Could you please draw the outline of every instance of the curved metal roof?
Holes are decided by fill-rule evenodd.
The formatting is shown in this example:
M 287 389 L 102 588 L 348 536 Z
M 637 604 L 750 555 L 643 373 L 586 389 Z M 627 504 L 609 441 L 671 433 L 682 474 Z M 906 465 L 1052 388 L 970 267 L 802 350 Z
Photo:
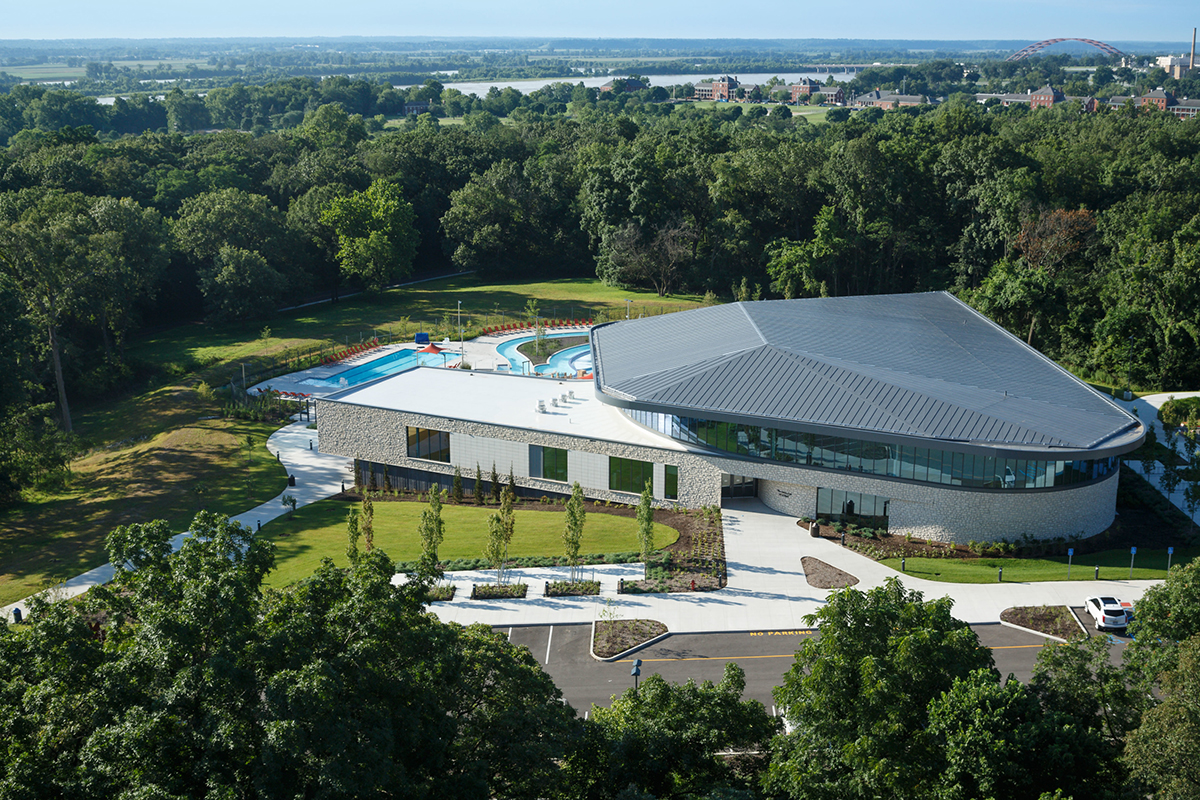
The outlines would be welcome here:
M 1120 407 L 946 292 L 734 303 L 597 326 L 591 333 L 598 397 L 612 404 L 690 416 L 738 419 L 796 429 L 843 429 L 871 439 L 871 433 L 1003 448 L 1123 452 L 1136 446 L 1144 436 L 1141 424 Z

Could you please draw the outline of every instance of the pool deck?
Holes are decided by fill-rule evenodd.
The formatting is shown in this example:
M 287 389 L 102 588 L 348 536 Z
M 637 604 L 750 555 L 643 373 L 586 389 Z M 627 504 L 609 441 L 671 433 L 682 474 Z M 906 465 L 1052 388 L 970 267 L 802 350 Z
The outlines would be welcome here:
M 409 342 L 384 345 L 367 353 L 332 364 L 319 366 L 263 381 L 249 388 L 250 392 L 269 389 L 304 394 L 319 398 L 343 391 L 345 387 L 335 385 L 315 386 L 304 382 L 315 380 L 326 380 L 348 369 L 365 364 L 382 356 L 405 350 L 418 350 L 425 346 Z M 531 335 L 529 330 L 482 336 L 461 343 L 441 341 L 433 342 L 447 354 L 447 366 L 454 367 L 463 360 L 477 370 L 495 371 L 498 365 L 505 365 L 509 362 L 499 354 L 498 347 L 504 343 Z M 554 335 L 570 334 L 585 335 L 589 328 L 584 325 L 547 329 Z

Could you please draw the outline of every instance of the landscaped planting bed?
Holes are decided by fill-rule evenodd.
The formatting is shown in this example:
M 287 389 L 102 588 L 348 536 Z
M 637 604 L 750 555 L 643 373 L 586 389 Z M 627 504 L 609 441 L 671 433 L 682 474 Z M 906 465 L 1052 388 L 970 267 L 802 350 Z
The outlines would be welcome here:
M 1051 636 L 1067 640 L 1085 635 L 1078 623 L 1068 608 L 1064 606 L 1034 606 L 1030 607 L 1011 607 L 1001 612 L 1000 620 Z
M 667 632 L 667 627 L 661 622 L 645 619 L 635 619 L 631 620 L 600 620 L 595 623 L 595 637 L 593 643 L 593 651 L 597 657 L 610 658 L 638 646 Z
M 727 581 L 721 510 L 717 505 L 690 511 L 675 520 L 680 534 L 678 541 L 647 561 L 645 578 L 641 580 L 622 580 L 619 585 L 619 592 L 626 594 L 667 593 L 716 590 L 725 586 Z
M 526 598 L 528 585 L 523 583 L 519 584 L 473 584 L 471 599 L 503 599 Z
M 600 582 L 593 580 L 583 580 L 581 581 L 555 581 L 547 582 L 544 593 L 548 597 L 589 596 L 600 595 Z

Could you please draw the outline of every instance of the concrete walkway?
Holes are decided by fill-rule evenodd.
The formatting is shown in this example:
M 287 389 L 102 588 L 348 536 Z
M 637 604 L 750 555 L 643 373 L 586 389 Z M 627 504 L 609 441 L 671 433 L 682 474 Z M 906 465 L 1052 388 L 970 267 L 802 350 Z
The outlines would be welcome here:
M 267 442 L 268 451 L 278 455 L 290 474 L 296 477 L 297 486 L 287 488 L 274 498 L 230 519 L 255 529 L 291 510 L 280 502 L 285 493 L 297 498 L 297 508 L 326 498 L 341 491 L 342 481 L 353 484 L 353 465 L 351 460 L 341 457 L 322 454 L 317 450 L 317 430 L 307 428 L 308 422 L 298 421 L 280 429 L 270 436 Z M 112 580 L 115 571 L 112 564 L 105 564 L 68 580 L 48 591 L 48 596 L 56 600 L 67 599 L 82 594 L 94 586 L 100 585 Z M 19 608 L 24 616 L 28 616 L 28 597 L 20 601 L 0 608 L 0 615 L 11 621 L 13 610 Z M 172 550 L 178 550 L 188 533 L 184 532 L 172 538 Z
M 446 580 L 458 586 L 453 602 L 432 604 L 432 609 L 442 620 L 493 625 L 525 625 L 594 621 L 606 607 L 620 618 L 652 618 L 664 623 L 673 632 L 731 631 L 804 627 L 804 618 L 822 605 L 829 592 L 807 585 L 800 558 L 810 555 L 856 576 L 863 590 L 898 575 L 893 570 L 832 542 L 812 538 L 789 517 L 775 513 L 756 500 L 734 501 L 724 510 L 728 586 L 720 591 L 656 595 L 617 595 L 617 580 L 640 578 L 641 564 L 584 567 L 584 575 L 601 581 L 601 596 L 586 598 L 543 598 L 543 582 L 567 579 L 567 568 L 511 569 L 508 580 L 530 584 L 529 598 L 518 600 L 469 600 L 471 584 L 493 582 L 494 573 L 481 571 L 450 573 Z M 1089 581 L 982 584 L 944 583 L 903 576 L 903 583 L 930 598 L 948 596 L 955 601 L 955 615 L 971 623 L 997 621 L 1002 610 L 1014 605 L 1081 604 L 1084 597 L 1102 592 L 1135 602 L 1154 581 Z M 351 460 L 319 453 L 317 432 L 300 421 L 273 433 L 266 445 L 297 479 L 297 486 L 287 490 L 303 506 L 331 496 L 353 481 Z M 72 597 L 112 578 L 113 570 L 109 564 L 74 578 L 51 593 L 55 597 Z M 287 512 L 277 497 L 232 519 L 254 528 Z M 1167 394 L 1144 397 L 1121 405 L 1137 409 L 1142 421 L 1152 421 Z M 467 343 L 467 360 L 483 358 L 508 336 L 490 336 Z M 24 600 L 0 609 L 10 620 L 13 607 L 27 612 Z M 1182 489 L 1170 499 L 1182 508 Z M 177 548 L 186 534 L 179 534 L 172 543 Z M 1129 463 L 1140 472 L 1140 463 Z
M 481 571 L 449 574 L 447 580 L 457 586 L 455 600 L 430 606 L 440 619 L 465 624 L 476 622 L 497 626 L 595 621 L 607 606 L 621 619 L 646 618 L 662 621 L 672 632 L 702 632 L 805 628 L 804 617 L 817 611 L 830 591 L 808 586 L 800 559 L 813 556 L 859 578 L 858 589 L 880 585 L 889 577 L 900 577 L 904 586 L 921 591 L 929 599 L 946 596 L 954 600 L 955 616 L 971 623 L 996 622 L 1004 609 L 1016 605 L 1080 605 L 1089 594 L 1111 594 L 1135 602 L 1156 581 L 1088 581 L 979 584 L 945 583 L 898 575 L 894 570 L 828 540 L 813 538 L 790 517 L 778 514 L 756 500 L 732 501 L 723 511 L 728 577 L 727 588 L 712 592 L 642 595 L 616 595 L 618 578 L 641 578 L 641 564 L 582 568 L 585 576 L 601 580 L 600 598 L 548 598 L 541 596 L 545 581 L 567 579 L 567 568 L 510 570 L 508 581 L 529 583 L 529 597 L 522 600 L 469 600 L 471 583 L 494 582 L 494 573 Z

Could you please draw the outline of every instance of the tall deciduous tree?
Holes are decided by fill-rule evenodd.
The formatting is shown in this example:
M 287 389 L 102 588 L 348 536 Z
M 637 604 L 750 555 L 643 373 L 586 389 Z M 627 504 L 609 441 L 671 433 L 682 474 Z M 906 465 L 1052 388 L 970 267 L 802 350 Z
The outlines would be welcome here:
M 582 537 L 586 519 L 583 491 L 581 486 L 577 480 L 573 485 L 571 496 L 566 503 L 563 536 L 566 558 L 571 571 L 571 580 L 575 581 L 577 577 L 577 570 Z
M 200 288 L 205 300 L 207 316 L 211 319 L 221 321 L 239 321 L 270 316 L 274 311 L 285 289 L 285 279 L 257 252 L 226 246 L 220 249 L 209 267 L 199 271 Z
M 368 289 L 379 291 L 395 279 L 409 274 L 419 241 L 419 236 L 414 226 L 415 216 L 412 206 L 403 196 L 398 186 L 385 180 L 375 180 L 366 191 L 332 199 L 321 220 L 337 231 L 339 244 L 338 257 L 344 273 L 358 277 Z
M 1194 635 L 1178 644 L 1173 668 L 1162 676 L 1163 703 L 1145 713 L 1140 726 L 1129 735 L 1124 758 L 1134 777 L 1152 788 L 1156 798 L 1200 798 L 1200 635 Z
M 653 503 L 652 482 L 648 479 L 640 496 L 636 512 L 641 557 L 648 575 L 650 557 L 654 549 L 654 524 Z
M 444 538 L 445 525 L 441 515 L 442 510 L 441 493 L 435 489 L 429 492 L 429 505 L 422 512 L 418 530 L 422 548 L 422 553 L 418 573 L 430 577 L 438 577 L 441 573 L 439 562 L 438 550 Z
M 951 688 L 956 678 L 965 678 L 977 669 L 992 669 L 992 656 L 967 624 L 951 616 L 952 601 L 948 598 L 926 601 L 920 592 L 905 589 L 897 578 L 864 593 L 853 589 L 838 590 L 815 614 L 806 617 L 806 623 L 820 625 L 820 637 L 803 643 L 774 697 L 795 731 L 777 741 L 765 785 L 767 792 L 801 798 L 916 797 L 937 772 L 928 729 L 928 704 Z
M 744 672 L 737 664 L 729 662 L 719 682 L 670 684 L 657 673 L 650 675 L 635 692 L 632 687 L 613 699 L 608 707 L 592 706 L 589 719 L 589 739 L 576 748 L 563 767 L 578 797 L 644 797 L 675 798 L 700 797 L 750 797 L 766 762 L 765 753 L 770 739 L 780 731 L 780 725 L 757 700 L 742 700 L 745 684 Z
M 90 295 L 96 289 L 94 272 L 89 258 L 88 241 L 92 226 L 82 209 L 69 196 L 49 195 L 0 231 L 0 262 L 39 326 L 45 331 L 58 395 L 60 418 L 65 431 L 72 432 L 72 422 L 62 364 L 61 328 L 65 320 L 85 306 Z
M 151 523 L 116 530 L 109 540 L 110 557 L 119 566 L 115 584 L 90 592 L 83 605 L 63 603 L 39 606 L 27 634 L 0 625 L 0 748 L 0 787 L 21 797 L 327 797 L 350 796 L 540 798 L 558 796 L 562 788 L 561 760 L 581 725 L 532 655 L 486 628 L 442 624 L 423 610 L 423 583 L 393 587 L 394 562 L 379 549 L 365 554 L 345 570 L 326 560 L 310 578 L 286 592 L 264 592 L 262 581 L 273 565 L 273 546 L 247 528 L 215 515 L 201 512 L 178 553 L 170 554 L 171 526 Z M 87 622 L 100 619 L 102 637 Z

